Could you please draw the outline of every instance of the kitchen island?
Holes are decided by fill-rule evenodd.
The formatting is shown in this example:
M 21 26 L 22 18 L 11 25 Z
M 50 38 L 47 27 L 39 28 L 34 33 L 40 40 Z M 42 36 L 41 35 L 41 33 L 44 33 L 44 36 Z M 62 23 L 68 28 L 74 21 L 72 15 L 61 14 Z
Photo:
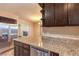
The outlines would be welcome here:
M 70 40 L 70 39 L 64 39 L 64 38 L 62 39 L 60 38 L 47 37 L 47 36 L 43 36 L 42 38 L 41 37 L 35 38 L 36 39 L 24 38 L 24 37 L 20 37 L 14 40 L 14 50 L 15 51 L 14 54 L 15 54 L 15 56 L 18 56 L 18 54 L 20 54 L 19 56 L 33 56 L 33 51 L 36 51 L 34 50 L 32 51 L 32 49 L 31 48 L 34 48 L 38 50 L 41 50 L 41 51 L 48 53 L 46 56 L 48 55 L 48 56 L 79 56 L 79 40 Z M 19 45 L 19 47 L 21 47 L 21 48 L 17 48 L 16 45 L 18 46 Z M 28 51 L 24 51 L 23 48 Z M 18 52 L 20 52 L 20 53 L 18 53 Z M 18 45 L 17 42 L 18 42 Z M 25 46 L 23 47 L 23 46 Z M 16 50 L 16 49 L 18 49 Z M 17 52 L 17 51 L 19 51 Z M 24 52 L 24 53 L 23 53 Z M 26 52 L 26 53 L 25 52 Z M 18 54 L 17 53 L 18 53 Z

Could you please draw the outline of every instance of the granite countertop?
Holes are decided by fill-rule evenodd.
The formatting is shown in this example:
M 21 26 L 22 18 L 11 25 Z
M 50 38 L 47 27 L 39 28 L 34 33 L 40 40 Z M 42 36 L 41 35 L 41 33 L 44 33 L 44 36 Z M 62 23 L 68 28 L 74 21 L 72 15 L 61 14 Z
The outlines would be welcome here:
M 62 38 L 64 39 L 58 38 L 56 38 L 44 36 L 42 38 L 40 37 L 32 39 L 28 38 L 20 37 L 16 39 L 14 39 L 14 40 L 24 43 L 31 45 L 36 47 L 45 49 L 51 51 L 59 53 L 60 56 L 79 56 L 79 40 L 72 40 L 66 39 Z

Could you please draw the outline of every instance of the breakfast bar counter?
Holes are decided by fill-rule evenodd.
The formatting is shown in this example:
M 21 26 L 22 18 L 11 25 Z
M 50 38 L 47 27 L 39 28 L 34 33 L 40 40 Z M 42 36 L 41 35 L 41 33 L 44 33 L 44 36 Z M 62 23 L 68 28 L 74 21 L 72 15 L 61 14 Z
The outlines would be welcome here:
M 43 49 L 54 52 L 59 53 L 59 56 L 79 56 L 79 40 L 74 40 L 66 39 L 56 38 L 44 36 L 40 37 L 33 39 L 28 38 L 20 37 L 16 39 L 13 40 L 19 42 L 30 45 L 31 46 L 32 46 Z

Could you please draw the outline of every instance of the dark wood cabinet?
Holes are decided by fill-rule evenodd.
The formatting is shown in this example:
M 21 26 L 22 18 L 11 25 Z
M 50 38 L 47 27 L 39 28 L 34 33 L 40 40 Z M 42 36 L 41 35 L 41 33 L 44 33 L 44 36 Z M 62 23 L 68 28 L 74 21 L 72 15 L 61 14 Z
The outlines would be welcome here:
M 48 3 L 49 4 L 45 4 L 44 11 L 45 9 L 44 13 L 45 11 L 44 16 L 45 21 L 44 22 L 45 26 L 50 27 L 50 26 L 54 26 L 55 25 L 54 22 L 54 4 Z
M 23 49 L 23 54 L 21 55 L 26 56 L 30 56 L 30 50 Z
M 23 44 L 23 56 L 30 56 L 30 46 L 27 44 Z
M 19 52 L 18 50 L 19 56 L 23 56 L 23 49 L 24 51 L 23 47 L 19 46 L 18 45 Z
M 47 27 L 58 26 L 64 26 L 68 24 L 67 20 L 68 22 L 67 17 L 67 4 L 61 3 L 44 3 L 46 4 L 42 4 L 45 6 L 41 9 L 45 11 L 42 11 L 42 19 L 43 27 Z
M 43 27 L 47 27 L 60 26 L 79 26 L 79 3 L 45 3 L 40 5 L 43 6 L 42 9 L 43 10 L 42 13 L 42 19 Z
M 55 19 L 55 25 L 58 26 L 63 26 L 67 25 L 67 4 L 61 3 L 55 3 L 55 7 L 54 5 L 55 9 L 55 15 L 54 13 Z
M 15 19 L 10 18 L 6 17 L 0 16 L 0 22 L 7 23 L 16 24 L 17 22 L 17 20 Z
M 20 42 L 16 41 L 14 41 L 14 55 L 17 56 L 30 56 L 30 46 Z M 26 45 L 26 46 L 25 47 L 25 45 Z
M 69 21 L 69 25 L 78 25 L 79 27 L 79 3 L 69 3 L 68 6 L 68 15 Z
M 14 55 L 16 56 L 20 55 L 19 54 L 18 50 L 19 52 L 19 47 L 15 45 L 14 48 Z
M 50 51 L 50 56 L 59 56 L 59 53 L 54 52 Z

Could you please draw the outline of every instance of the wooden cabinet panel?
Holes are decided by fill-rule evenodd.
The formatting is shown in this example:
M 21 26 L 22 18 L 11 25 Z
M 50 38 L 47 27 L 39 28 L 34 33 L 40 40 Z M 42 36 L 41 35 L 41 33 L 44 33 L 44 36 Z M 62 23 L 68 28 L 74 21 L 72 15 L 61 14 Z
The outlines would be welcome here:
M 19 52 L 18 50 L 19 56 L 23 56 L 23 49 L 24 51 L 23 47 L 19 46 L 18 45 Z
M 55 25 L 60 26 L 68 25 L 67 24 L 67 4 L 65 3 L 55 3 Z
M 30 56 L 30 50 L 24 49 L 23 50 L 23 56 Z
M 40 7 L 43 8 L 44 8 L 44 3 L 39 3 Z
M 30 46 L 27 44 L 23 44 L 23 56 L 30 56 Z
M 42 11 L 42 16 L 43 20 L 42 18 L 43 24 L 43 26 L 46 27 L 59 26 L 64 26 L 68 24 L 67 20 L 68 22 L 67 17 L 67 4 L 61 3 L 47 3 L 43 4 L 45 5 L 43 9 L 44 10 L 46 11 Z
M 69 3 L 68 6 L 68 15 L 69 21 L 69 25 L 79 25 L 79 3 Z
M 30 46 L 27 44 L 23 44 L 23 47 L 29 49 L 30 49 Z
M 17 20 L 15 19 L 5 17 L 1 16 L 0 17 L 0 22 L 7 23 L 16 24 L 17 22 Z
M 54 52 L 50 51 L 50 56 L 59 56 L 59 53 Z
M 44 11 L 45 10 L 44 16 L 44 20 L 43 23 L 44 21 L 44 26 L 48 27 L 53 26 L 54 26 L 54 4 L 49 3 L 45 3 Z
M 19 54 L 19 47 L 18 46 L 14 46 L 14 56 L 19 56 L 20 52 Z
M 14 45 L 18 45 L 16 46 L 20 45 L 18 46 L 23 46 L 23 43 L 16 41 L 14 41 Z
M 16 41 L 14 41 L 14 55 L 17 56 L 30 56 L 30 46 L 26 44 Z

